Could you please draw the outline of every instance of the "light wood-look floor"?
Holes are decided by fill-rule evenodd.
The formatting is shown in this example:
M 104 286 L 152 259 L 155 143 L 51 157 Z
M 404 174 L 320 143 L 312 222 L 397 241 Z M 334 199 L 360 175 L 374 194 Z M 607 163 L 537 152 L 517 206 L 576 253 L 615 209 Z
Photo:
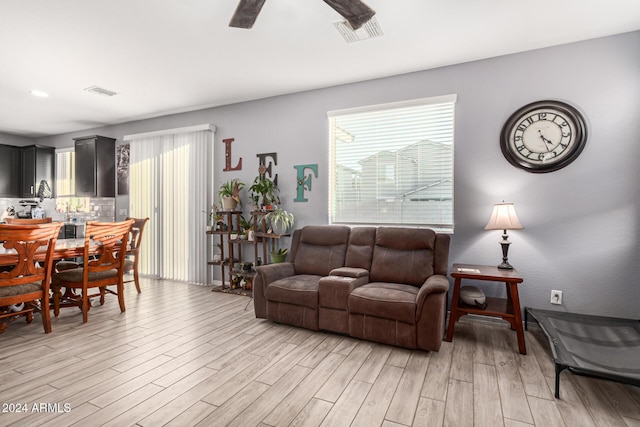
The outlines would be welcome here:
M 83 326 L 79 309 L 67 308 L 53 322 L 53 334 L 44 335 L 38 314 L 31 325 L 15 321 L 0 338 L 0 401 L 6 411 L 9 404 L 26 404 L 27 413 L 0 413 L 0 425 L 95 426 L 192 426 L 422 426 L 640 426 L 640 388 L 563 373 L 561 383 L 561 400 L 553 399 L 554 371 L 545 339 L 539 331 L 526 333 L 528 356 L 518 354 L 515 334 L 506 325 L 472 321 L 459 321 L 452 343 L 444 342 L 439 354 L 405 350 L 330 334 L 314 332 L 255 319 L 247 297 L 210 292 L 208 287 L 144 279 L 141 296 L 129 285 L 126 296 L 127 312 L 121 315 L 115 296 L 89 311 L 89 323 Z

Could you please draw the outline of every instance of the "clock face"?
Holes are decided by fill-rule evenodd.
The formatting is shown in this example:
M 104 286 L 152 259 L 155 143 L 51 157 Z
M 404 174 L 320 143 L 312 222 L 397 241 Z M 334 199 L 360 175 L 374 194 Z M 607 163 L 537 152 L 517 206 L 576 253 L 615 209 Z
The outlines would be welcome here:
M 578 111 L 570 105 L 556 101 L 540 101 L 525 106 L 518 110 L 508 119 L 503 128 L 501 136 L 501 149 L 508 161 L 515 166 L 522 168 L 531 172 L 548 172 L 560 169 L 575 160 L 583 149 L 586 141 L 586 129 L 584 120 Z

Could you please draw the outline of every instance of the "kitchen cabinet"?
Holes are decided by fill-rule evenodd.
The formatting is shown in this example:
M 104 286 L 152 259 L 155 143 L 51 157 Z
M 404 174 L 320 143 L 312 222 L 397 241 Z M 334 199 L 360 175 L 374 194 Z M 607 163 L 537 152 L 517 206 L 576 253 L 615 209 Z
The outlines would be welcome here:
M 55 167 L 55 148 L 37 145 L 33 145 L 20 148 L 20 164 L 21 168 L 19 197 L 27 197 L 31 198 L 37 196 L 39 185 L 42 180 L 46 180 L 53 192 L 54 187 Z
M 75 195 L 81 197 L 115 197 L 116 172 L 115 143 L 115 139 L 101 136 L 94 135 L 80 138 L 74 138 L 75 144 Z
M 20 148 L 13 146 L 0 144 L 0 197 L 5 197 L 10 198 L 19 197 L 20 173 Z

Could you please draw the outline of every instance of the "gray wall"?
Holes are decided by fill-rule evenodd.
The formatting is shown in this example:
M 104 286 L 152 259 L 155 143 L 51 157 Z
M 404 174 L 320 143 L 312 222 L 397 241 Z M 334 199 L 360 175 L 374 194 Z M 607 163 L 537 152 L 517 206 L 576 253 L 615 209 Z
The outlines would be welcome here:
M 456 106 L 455 179 L 455 227 L 449 261 L 496 265 L 500 262 L 499 231 L 483 231 L 494 203 L 504 200 L 514 202 L 524 230 L 511 232 L 510 261 L 526 279 L 520 291 L 522 305 L 604 315 L 640 318 L 640 282 L 639 203 L 640 143 L 640 31 L 621 35 L 386 78 L 181 114 L 39 139 L 38 143 L 60 147 L 73 145 L 71 138 L 95 133 L 123 140 L 122 135 L 206 123 L 215 124 L 216 184 L 236 176 L 250 185 L 257 172 L 256 153 L 277 152 L 279 181 L 285 207 L 296 215 L 298 225 L 327 223 L 328 110 L 455 93 L 459 98 Z M 513 167 L 504 159 L 499 147 L 499 132 L 508 116 L 526 103 L 547 99 L 565 100 L 577 107 L 586 117 L 590 137 L 581 156 L 568 167 L 548 174 L 531 174 Z M 319 174 L 305 203 L 295 203 L 295 165 L 318 163 Z M 232 167 L 243 157 L 243 170 L 224 173 L 224 138 L 234 138 Z M 563 290 L 563 307 L 549 305 L 551 289 Z M 490 285 L 484 288 L 488 294 L 504 295 L 503 285 Z M 126 197 L 116 203 L 126 206 Z

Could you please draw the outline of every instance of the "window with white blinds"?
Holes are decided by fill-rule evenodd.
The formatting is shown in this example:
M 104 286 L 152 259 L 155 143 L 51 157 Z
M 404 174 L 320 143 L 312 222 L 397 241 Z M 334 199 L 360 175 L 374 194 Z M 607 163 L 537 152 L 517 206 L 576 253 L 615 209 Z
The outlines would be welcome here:
M 75 196 L 75 152 L 73 147 L 69 149 L 56 150 L 56 197 Z
M 330 223 L 356 225 L 391 225 L 422 226 L 445 232 L 453 232 L 453 163 L 455 95 L 437 97 L 338 111 L 328 112 L 330 131 L 330 190 L 329 211 Z

